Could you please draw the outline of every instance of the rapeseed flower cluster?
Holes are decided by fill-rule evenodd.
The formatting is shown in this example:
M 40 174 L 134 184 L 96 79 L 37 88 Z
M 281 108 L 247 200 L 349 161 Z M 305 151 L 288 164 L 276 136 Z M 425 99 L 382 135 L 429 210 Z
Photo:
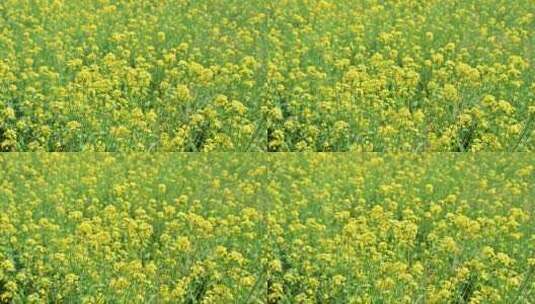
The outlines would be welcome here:
M 0 303 L 151 303 L 532 303 L 535 296 L 535 232 L 533 228 L 535 187 L 535 159 L 533 155 L 495 154 L 386 154 L 151 154 L 14 154 L 0 157 Z
M 533 155 L 497 154 L 472 155 L 436 154 L 315 154 L 274 155 L 272 159 L 271 183 L 266 186 L 272 197 L 267 221 L 269 230 L 268 263 L 268 303 L 533 303 L 535 292 L 533 260 L 535 252 L 534 210 L 535 184 L 535 159 Z
M 4 0 L 0 2 L 0 152 L 36 151 L 0 155 L 0 303 L 183 303 L 187 304 L 380 303 L 535 303 L 535 154 L 509 153 L 535 151 L 535 2 L 531 0 L 429 1 L 407 0 L 102 0 L 80 1 L 52 0 Z M 298 154 L 212 153 L 181 154 L 152 152 L 230 152 L 306 152 Z M 500 152 L 496 153 L 402 153 L 401 152 Z M 325 151 L 358 152 L 339 154 L 309 153 Z M 91 152 L 66 154 L 40 152 Z
M 260 30 L 266 22 L 266 7 L 259 1 L 248 1 L 239 5 L 234 1 L 136 1 L 118 0 L 79 1 L 47 0 L 27 1 L 8 0 L 0 2 L 0 151 L 254 151 L 265 150 L 265 128 L 261 122 L 261 104 L 263 80 L 262 63 L 266 53 Z M 221 97 L 226 99 L 222 104 L 214 101 Z
M 148 1 L 110 0 L 86 1 L 42 0 L 29 1 L 3 0 L 0 7 L 0 151 L 416 151 L 534 151 L 535 97 L 534 48 L 535 4 L 530 0 L 437 1 L 327 0 L 236 1 L 232 0 L 170 0 Z
M 268 149 L 274 151 L 531 151 L 535 148 L 533 121 L 535 97 L 534 48 L 535 4 L 531 1 L 484 0 L 480 1 L 352 1 L 314 0 L 306 1 L 286 0 L 273 3 L 272 20 L 268 35 L 271 51 L 267 65 L 269 91 L 266 108 L 268 119 Z M 496 104 L 485 103 L 488 98 L 494 99 Z
M 114 154 L 16 154 L 0 156 L 0 295 L 0 303 L 261 303 L 265 297 L 265 279 L 260 266 L 266 235 L 265 214 L 261 188 L 265 168 L 251 156 L 210 158 L 203 155 L 152 154 L 115 155 Z

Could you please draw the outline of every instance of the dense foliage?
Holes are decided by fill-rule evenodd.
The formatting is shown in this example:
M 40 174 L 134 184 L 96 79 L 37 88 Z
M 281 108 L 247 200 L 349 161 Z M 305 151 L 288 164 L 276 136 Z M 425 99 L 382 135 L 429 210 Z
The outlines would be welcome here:
M 241 1 L 235 0 L 169 0 L 147 1 L 111 0 L 79 1 L 49 0 L 4 0 L 0 5 L 0 149 L 6 151 L 133 151 L 513 151 L 533 151 L 535 146 L 535 67 L 535 3 L 531 0 L 442 1 L 322 0 Z
M 0 156 L 0 302 L 29 303 L 404 303 L 535 303 L 535 297 L 535 187 L 535 155 L 411 154 L 392 155 L 362 154 L 134 154 L 130 155 L 96 154 L 13 154 Z

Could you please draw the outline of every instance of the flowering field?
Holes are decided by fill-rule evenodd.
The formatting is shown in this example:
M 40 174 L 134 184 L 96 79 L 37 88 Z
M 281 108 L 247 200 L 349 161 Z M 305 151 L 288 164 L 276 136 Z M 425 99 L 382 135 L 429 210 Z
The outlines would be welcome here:
M 78 1 L 52 0 L 2 0 L 0 4 L 0 150 L 9 151 L 348 151 L 533 151 L 535 147 L 535 30 L 535 4 L 533 0 L 429 1 L 403 0 L 290 0 L 272 1 L 250 0 L 160 0 L 156 1 L 104 0 Z
M 270 119 L 268 147 L 272 150 L 371 151 L 519 151 L 534 150 L 535 82 L 535 2 L 531 0 L 511 1 L 507 0 L 457 1 L 432 0 L 428 1 L 377 1 L 373 0 L 311 1 L 296 1 L 288 0 L 275 3 L 269 37 L 272 46 L 268 66 Z
M 115 0 L 64 1 L 60 0 L 2 0 L 0 4 L 0 143 L 2 150 L 97 151 L 206 151 L 219 150 L 248 151 L 265 150 L 265 124 L 261 121 L 262 86 L 265 82 L 264 62 L 267 55 L 267 44 L 265 40 L 266 6 L 261 0 L 236 1 L 232 0 L 202 1 L 178 0 L 142 1 Z
M 273 181 L 268 187 L 273 205 L 267 218 L 270 235 L 268 303 L 535 303 L 535 155 L 487 154 L 472 155 L 438 154 L 358 154 L 280 155 L 273 158 Z
M 0 157 L 0 303 L 382 303 L 535 303 L 535 203 L 535 155 L 481 154 L 401 154 L 397 155 L 355 154 L 13 154 Z
M 253 155 L 218 155 L 142 154 L 122 155 L 81 153 L 73 154 L 1 155 L 0 163 L 0 303 L 70 303 L 261 303 L 265 296 L 266 286 L 261 257 L 267 236 L 264 218 L 266 207 L 260 185 L 265 184 L 265 167 L 254 161 Z

